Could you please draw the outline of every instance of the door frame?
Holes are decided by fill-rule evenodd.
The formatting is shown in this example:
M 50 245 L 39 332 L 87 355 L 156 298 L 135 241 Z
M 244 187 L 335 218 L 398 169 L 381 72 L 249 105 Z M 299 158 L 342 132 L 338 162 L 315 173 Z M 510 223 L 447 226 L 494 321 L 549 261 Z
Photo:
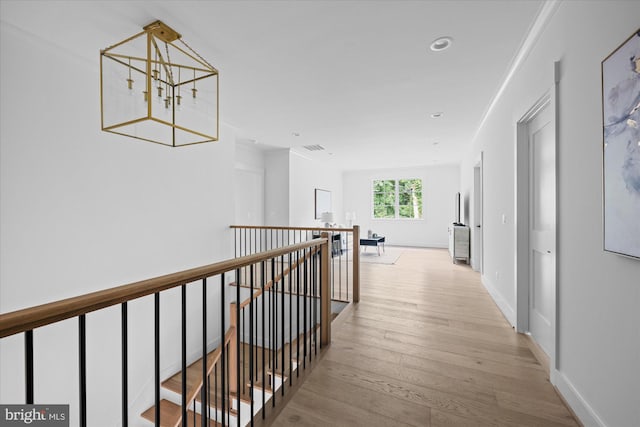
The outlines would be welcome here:
M 472 241 L 471 262 L 473 270 L 478 272 L 482 275 L 484 271 L 483 252 L 484 252 L 483 217 L 484 213 L 483 208 L 484 191 L 483 184 L 484 179 L 483 172 L 483 161 L 484 153 L 481 151 L 478 159 L 473 168 L 473 204 L 471 208 L 474 212 L 470 226 L 472 230 Z M 476 176 L 477 169 L 479 177 Z M 479 212 L 479 218 L 476 217 Z
M 549 108 L 552 119 L 551 124 L 554 137 L 556 206 L 555 219 L 555 246 L 553 250 L 555 261 L 555 277 L 551 294 L 551 304 L 553 308 L 550 321 L 552 338 L 549 359 L 550 382 L 554 383 L 554 373 L 559 368 L 558 341 L 559 337 L 558 330 L 558 272 L 559 268 L 558 241 L 558 214 L 559 210 L 558 165 L 558 111 L 557 107 L 559 72 L 559 62 L 555 62 L 554 67 L 554 83 L 521 117 L 516 123 L 515 213 L 516 211 L 516 330 L 521 333 L 527 333 L 529 329 L 530 249 L 529 235 L 530 207 L 530 188 L 529 184 L 530 160 L 528 129 L 530 123 L 543 108 Z

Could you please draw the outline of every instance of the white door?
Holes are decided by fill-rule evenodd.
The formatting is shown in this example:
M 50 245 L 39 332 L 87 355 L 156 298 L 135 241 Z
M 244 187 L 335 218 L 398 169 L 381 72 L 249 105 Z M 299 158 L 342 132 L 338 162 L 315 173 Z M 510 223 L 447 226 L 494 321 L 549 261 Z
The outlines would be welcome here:
M 482 262 L 483 235 L 482 224 L 482 158 L 479 163 L 474 168 L 474 191 L 473 195 L 474 215 L 472 227 L 472 252 L 471 256 L 472 264 L 472 268 L 476 271 L 483 273 Z
M 556 260 L 555 247 L 556 212 L 555 137 L 550 108 L 546 106 L 529 122 L 528 130 L 529 150 L 529 195 L 530 199 L 529 230 L 530 249 L 529 254 L 530 275 L 529 284 L 529 329 L 533 338 L 549 356 L 553 347 L 553 336 L 552 330 L 555 300 Z
M 264 175 L 262 171 L 258 171 L 243 169 L 235 169 L 235 221 L 236 225 L 264 225 Z

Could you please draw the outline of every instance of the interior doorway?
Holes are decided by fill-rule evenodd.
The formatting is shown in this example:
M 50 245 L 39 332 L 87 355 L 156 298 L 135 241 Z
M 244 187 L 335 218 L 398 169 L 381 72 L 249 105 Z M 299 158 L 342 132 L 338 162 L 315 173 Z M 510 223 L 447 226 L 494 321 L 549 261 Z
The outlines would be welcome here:
M 517 163 L 516 171 L 517 259 L 517 331 L 528 333 L 549 358 L 551 371 L 557 366 L 556 354 L 557 282 L 556 266 L 557 262 L 556 239 L 557 206 L 556 189 L 556 132 L 555 89 L 544 96 L 530 108 L 517 124 L 518 135 L 516 151 Z

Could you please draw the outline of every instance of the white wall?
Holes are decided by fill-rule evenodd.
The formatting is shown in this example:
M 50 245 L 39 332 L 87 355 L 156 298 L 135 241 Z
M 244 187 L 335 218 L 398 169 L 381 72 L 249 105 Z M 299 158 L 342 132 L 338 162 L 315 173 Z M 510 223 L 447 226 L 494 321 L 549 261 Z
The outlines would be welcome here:
M 265 152 L 265 225 L 278 226 L 288 226 L 290 219 L 290 210 L 289 212 L 290 201 L 289 197 L 290 191 L 290 170 L 289 149 L 283 149 Z
M 256 148 L 246 144 L 236 143 L 234 181 L 234 191 L 235 207 L 234 224 L 241 225 L 264 225 L 265 189 L 265 165 L 264 152 Z
M 321 221 L 315 219 L 315 188 L 331 191 L 332 209 L 334 216 L 334 222 L 341 224 L 345 223 L 343 207 L 343 193 L 342 171 L 332 169 L 330 163 L 313 160 L 292 151 L 290 155 L 290 190 L 290 226 L 325 226 Z
M 612 1 L 566 1 L 561 4 L 524 64 L 517 72 L 482 129 L 461 167 L 461 187 L 468 198 L 473 186 L 473 167 L 480 153 L 484 150 L 484 256 L 485 274 L 482 281 L 494 290 L 503 310 L 516 312 L 514 257 L 515 250 L 514 197 L 515 122 L 553 85 L 553 61 L 561 61 L 558 103 L 558 172 L 559 206 L 558 239 L 559 371 L 553 373 L 557 386 L 586 425 L 623 426 L 640 425 L 640 261 L 603 252 L 602 231 L 602 172 L 601 61 L 639 27 L 640 2 Z M 507 224 L 502 224 L 501 215 L 506 214 Z
M 220 142 L 175 149 L 100 132 L 98 51 L 94 61 L 88 61 L 44 39 L 26 33 L 10 24 L 10 14 L 5 14 L 0 25 L 0 175 L 0 313 L 202 265 L 232 256 L 231 234 L 228 226 L 233 220 L 233 186 L 227 184 L 233 173 L 234 137 L 232 129 L 222 125 Z M 119 425 L 119 308 L 87 315 L 89 387 L 89 425 Z M 77 320 L 71 320 L 35 331 L 35 367 L 36 403 L 71 403 L 71 425 L 77 425 Z M 137 414 L 154 399 L 150 386 L 153 366 L 152 345 L 152 298 L 130 304 L 130 390 L 132 426 L 142 423 Z M 19 336 L 2 341 L 0 349 L 0 400 L 3 404 L 24 402 L 23 338 Z M 178 333 L 179 291 L 162 296 L 162 365 L 163 376 L 173 372 L 179 360 Z M 198 284 L 189 298 L 189 354 L 194 358 L 199 345 Z M 216 318 L 212 320 L 209 339 L 213 343 Z M 210 301 L 215 302 L 215 285 L 211 283 Z
M 428 247 L 448 247 L 448 227 L 454 220 L 454 197 L 460 187 L 460 168 L 456 165 L 415 167 L 414 168 L 350 171 L 344 173 L 344 210 L 356 212 L 356 219 L 355 223 L 359 224 L 363 235 L 370 229 L 379 234 L 385 235 L 387 244 Z M 392 179 L 406 178 L 423 178 L 423 220 L 410 220 L 372 219 L 372 184 L 374 179 Z
M 235 167 L 241 169 L 260 170 L 264 171 L 265 167 L 265 152 L 255 147 L 253 147 L 246 143 L 236 143 L 235 148 Z

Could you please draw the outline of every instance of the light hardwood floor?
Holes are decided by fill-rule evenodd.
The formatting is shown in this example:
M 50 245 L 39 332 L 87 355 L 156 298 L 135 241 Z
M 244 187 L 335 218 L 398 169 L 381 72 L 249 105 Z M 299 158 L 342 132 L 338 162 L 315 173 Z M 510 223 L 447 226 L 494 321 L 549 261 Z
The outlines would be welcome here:
M 337 321 L 333 329 L 332 345 L 301 387 L 276 419 L 273 425 L 336 426 L 573 426 L 578 425 L 549 382 L 546 371 L 533 355 L 527 338 L 514 332 L 481 284 L 479 275 L 465 265 L 453 265 L 446 250 L 406 248 L 395 265 L 361 264 L 361 302 Z

